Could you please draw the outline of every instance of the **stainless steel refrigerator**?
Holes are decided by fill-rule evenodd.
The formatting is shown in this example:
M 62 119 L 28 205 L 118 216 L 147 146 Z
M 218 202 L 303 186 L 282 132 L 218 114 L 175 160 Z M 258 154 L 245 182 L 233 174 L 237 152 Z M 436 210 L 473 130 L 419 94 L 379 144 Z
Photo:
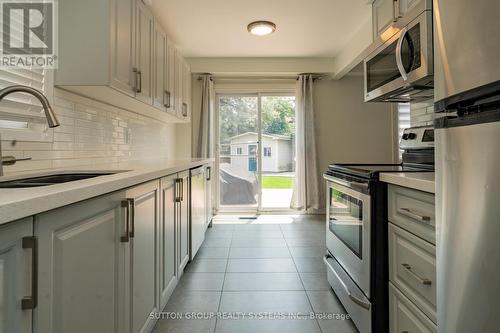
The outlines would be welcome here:
M 448 115 L 435 121 L 436 150 L 437 258 L 437 297 L 438 333 L 496 332 L 500 330 L 500 83 L 500 0 L 434 0 L 435 95 L 435 111 Z

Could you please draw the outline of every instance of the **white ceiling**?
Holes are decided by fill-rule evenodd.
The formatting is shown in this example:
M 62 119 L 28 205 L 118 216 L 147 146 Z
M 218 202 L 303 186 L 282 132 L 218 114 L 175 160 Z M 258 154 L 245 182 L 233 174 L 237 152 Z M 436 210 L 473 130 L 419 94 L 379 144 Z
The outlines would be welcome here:
M 370 17 L 371 9 L 366 0 L 152 0 L 155 14 L 178 47 L 186 57 L 333 57 L 348 43 L 350 39 Z M 277 24 L 277 31 L 268 36 L 260 37 L 251 35 L 246 31 L 247 24 L 257 20 L 268 20 Z

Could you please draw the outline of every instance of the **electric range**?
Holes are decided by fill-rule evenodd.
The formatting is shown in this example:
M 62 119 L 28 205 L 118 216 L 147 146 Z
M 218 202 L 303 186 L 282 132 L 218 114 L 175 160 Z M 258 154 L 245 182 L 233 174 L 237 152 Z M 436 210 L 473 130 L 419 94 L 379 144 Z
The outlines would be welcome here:
M 328 274 L 328 281 L 361 333 L 388 333 L 388 233 L 387 210 L 387 184 L 379 180 L 380 173 L 395 172 L 434 172 L 434 141 L 433 130 L 430 126 L 405 129 L 400 146 L 404 151 L 402 164 L 331 164 L 324 174 L 327 185 L 326 240 L 328 252 L 324 259 Z

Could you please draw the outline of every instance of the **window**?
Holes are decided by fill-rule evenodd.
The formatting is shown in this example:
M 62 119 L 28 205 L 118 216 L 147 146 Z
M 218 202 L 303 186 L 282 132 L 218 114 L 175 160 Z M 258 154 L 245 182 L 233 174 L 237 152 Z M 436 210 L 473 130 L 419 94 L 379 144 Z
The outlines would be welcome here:
M 0 131 L 4 140 L 10 140 L 15 139 L 33 141 L 49 141 L 51 138 L 43 111 L 38 99 L 28 94 L 22 93 L 16 93 L 6 96 L 0 103 Z M 41 91 L 51 100 L 52 80 L 52 71 L 38 68 L 8 68 L 2 67 L 0 70 L 0 89 L 13 85 L 24 85 L 32 87 Z
M 264 156 L 267 157 L 271 157 L 271 147 L 264 147 L 263 150 Z
M 242 155 L 243 153 L 242 148 L 237 148 L 236 151 L 237 156 L 238 155 Z
M 410 117 L 410 104 L 408 103 L 399 103 L 398 106 L 398 145 L 400 141 L 403 133 L 404 129 L 409 127 L 411 126 Z M 402 156 L 402 152 L 400 149 L 399 154 L 400 152 L 400 159 Z

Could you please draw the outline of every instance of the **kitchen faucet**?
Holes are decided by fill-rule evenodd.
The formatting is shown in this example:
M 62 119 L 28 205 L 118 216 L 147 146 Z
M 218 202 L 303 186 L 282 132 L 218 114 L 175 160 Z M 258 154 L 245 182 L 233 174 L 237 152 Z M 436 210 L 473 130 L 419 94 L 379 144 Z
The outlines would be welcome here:
M 4 97 L 12 93 L 21 92 L 30 94 L 37 98 L 40 102 L 44 110 L 47 121 L 50 128 L 56 127 L 60 125 L 55 113 L 45 95 L 36 89 L 28 86 L 18 85 L 13 85 L 0 90 L 0 103 Z M 18 161 L 25 160 L 29 160 L 32 158 L 27 158 L 17 159 L 13 156 L 2 156 L 1 135 L 0 136 L 0 176 L 3 176 L 3 165 L 13 165 Z

